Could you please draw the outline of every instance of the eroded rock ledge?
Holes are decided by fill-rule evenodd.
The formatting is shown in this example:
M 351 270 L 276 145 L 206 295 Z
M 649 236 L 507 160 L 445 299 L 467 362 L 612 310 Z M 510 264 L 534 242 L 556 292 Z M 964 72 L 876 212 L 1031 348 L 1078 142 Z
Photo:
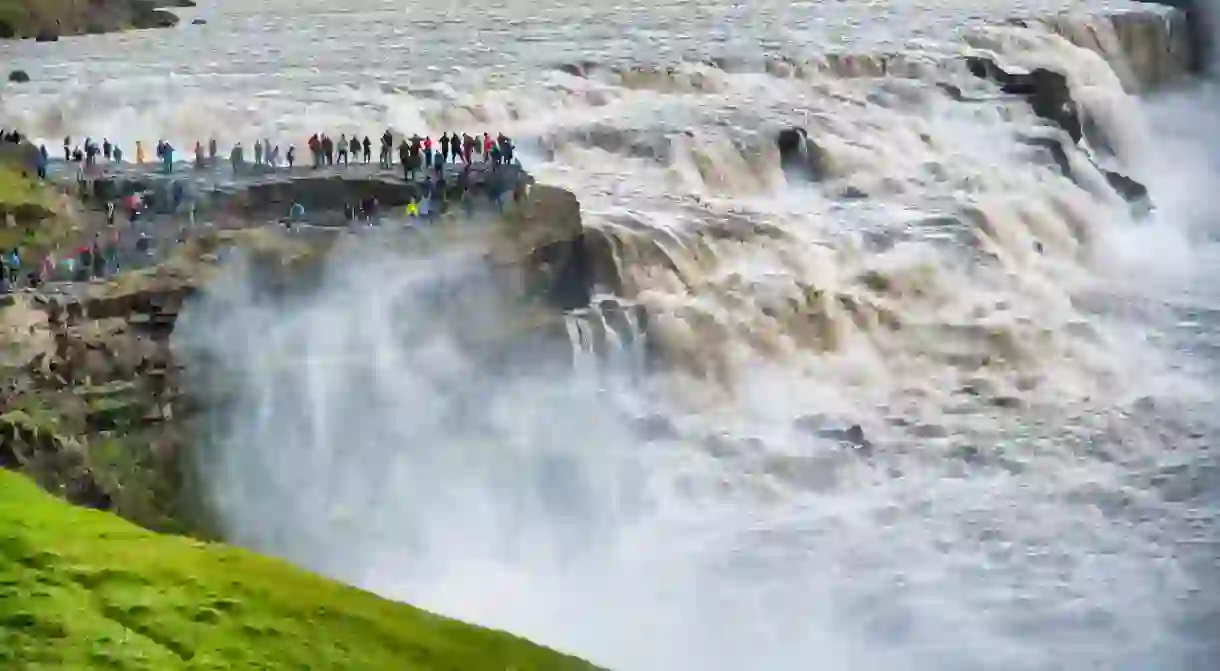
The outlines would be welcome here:
M 15 0 L 6 12 L 0 13 L 0 39 L 27 38 L 45 42 L 56 41 L 61 37 L 89 34 L 99 34 L 134 29 L 165 28 L 176 26 L 179 22 L 178 16 L 160 7 L 194 7 L 194 0 L 169 0 L 163 3 L 156 0 L 92 0 L 76 2 L 45 2 L 41 0 Z

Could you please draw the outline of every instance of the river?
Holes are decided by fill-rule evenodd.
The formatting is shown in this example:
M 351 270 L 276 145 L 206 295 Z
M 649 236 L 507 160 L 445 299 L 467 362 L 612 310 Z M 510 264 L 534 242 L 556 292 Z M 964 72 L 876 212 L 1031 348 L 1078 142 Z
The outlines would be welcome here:
M 623 671 L 866 669 L 1200 669 L 1215 659 L 1220 587 L 1214 436 L 1220 315 L 1214 284 L 1220 254 L 1212 189 L 1220 184 L 1217 97 L 1202 82 L 1132 98 L 1108 61 L 1042 28 L 1002 24 L 1010 17 L 1130 9 L 1132 3 L 1059 1 L 703 3 L 438 2 L 215 0 L 190 11 L 207 25 L 0 46 L 7 63 L 29 71 L 31 84 L 4 86 L 0 117 L 57 147 L 63 135 L 191 146 L 197 139 L 296 142 L 314 133 L 501 131 L 515 137 L 533 174 L 579 195 L 585 221 L 616 239 L 624 286 L 607 303 L 641 305 L 649 320 L 608 328 L 602 308 L 569 316 L 573 361 L 538 360 L 535 375 L 480 370 L 435 308 L 435 286 L 455 270 L 479 265 L 461 254 L 405 259 L 372 248 L 336 257 L 328 281 L 312 299 L 266 311 L 234 272 L 201 318 L 183 318 L 182 344 L 220 359 L 244 402 L 218 410 L 205 458 L 210 490 L 232 539 L 415 605 L 511 631 Z M 960 56 L 967 43 L 1025 67 L 1043 65 L 1067 72 L 1075 95 L 1113 144 L 1110 163 L 1149 185 L 1156 212 L 1137 219 L 1115 195 L 1080 189 L 1019 137 L 1050 132 L 1025 104 L 966 74 Z M 804 126 L 830 157 L 829 179 L 791 184 L 780 169 L 773 134 L 788 125 Z M 785 73 L 827 51 L 891 55 L 883 74 L 868 58 Z M 485 329 L 511 317 L 509 305 L 472 305 Z M 644 339 L 670 364 L 659 371 L 645 365 Z M 966 103 L 946 95 L 944 81 L 962 87 Z M 858 424 L 869 446 L 841 438 Z M 1071 19 L 1104 34 L 1105 21 Z

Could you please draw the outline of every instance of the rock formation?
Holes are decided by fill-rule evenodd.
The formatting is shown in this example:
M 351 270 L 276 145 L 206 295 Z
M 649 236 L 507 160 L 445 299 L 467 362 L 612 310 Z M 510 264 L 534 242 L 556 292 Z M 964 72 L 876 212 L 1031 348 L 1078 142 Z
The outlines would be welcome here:
M 996 82 L 1004 93 L 1024 96 L 1036 114 L 1066 131 L 1074 142 L 1079 142 L 1083 136 L 1080 116 L 1065 75 L 1043 68 L 1038 68 L 1028 73 L 1008 73 L 991 59 L 972 55 L 966 59 L 968 69 L 976 77 Z
M 1192 70 L 1198 75 L 1210 70 L 1215 53 L 1213 37 L 1217 19 L 1216 3 L 1212 0 L 1136 0 L 1140 2 L 1164 5 L 1184 11 L 1192 56 L 1191 60 Z
M 240 246 L 254 264 L 256 280 L 272 299 L 278 292 L 307 292 L 321 275 L 321 261 L 344 227 L 324 227 L 308 237 L 287 236 L 273 227 L 217 232 L 178 246 L 170 257 L 151 269 L 126 272 L 106 282 L 74 283 L 58 294 L 35 290 L 9 296 L 0 309 L 0 352 L 5 353 L 10 393 L 0 411 L 0 434 L 11 437 L 0 460 L 28 473 L 45 487 L 81 504 L 111 510 L 152 529 L 207 529 L 206 519 L 194 509 L 191 485 L 181 455 L 192 434 L 193 402 L 181 391 L 182 372 L 168 344 L 181 308 L 216 276 L 224 250 Z M 619 282 L 611 240 L 582 226 L 579 203 L 570 191 L 531 184 L 525 172 L 504 170 L 477 176 L 478 205 L 465 244 L 480 246 L 495 278 L 495 291 L 528 315 L 523 326 L 566 348 L 561 311 L 587 306 L 596 291 L 617 291 Z M 214 204 L 249 215 L 251 222 L 266 221 L 265 212 L 282 212 L 285 200 L 306 199 L 317 211 L 337 209 L 366 195 L 376 195 L 386 205 L 401 204 L 418 193 L 419 185 L 388 178 L 260 177 L 225 187 Z M 128 175 L 97 186 L 105 192 L 158 187 L 153 176 Z M 501 351 L 519 345 L 518 327 L 498 343 L 479 343 L 492 359 L 512 360 Z M 515 192 L 494 209 L 491 192 L 509 187 Z M 395 238 L 409 248 L 412 234 L 405 230 Z M 123 455 L 120 466 L 108 460 L 116 449 Z
M 23 70 L 12 70 L 8 77 L 8 81 L 16 83 L 25 83 L 30 81 L 29 75 Z
M 106 33 L 129 29 L 163 28 L 177 25 L 179 18 L 171 12 L 159 9 L 156 0 L 90 0 L 86 2 L 63 2 L 49 3 L 38 0 L 13 0 L 17 6 L 16 11 L 4 15 L 0 20 L 0 38 L 32 38 L 41 42 L 53 42 L 64 36 Z
M 825 155 L 822 149 L 808 137 L 805 128 L 792 127 L 781 131 L 777 134 L 776 143 L 780 153 L 781 167 L 790 179 L 821 180 L 826 176 L 827 168 Z

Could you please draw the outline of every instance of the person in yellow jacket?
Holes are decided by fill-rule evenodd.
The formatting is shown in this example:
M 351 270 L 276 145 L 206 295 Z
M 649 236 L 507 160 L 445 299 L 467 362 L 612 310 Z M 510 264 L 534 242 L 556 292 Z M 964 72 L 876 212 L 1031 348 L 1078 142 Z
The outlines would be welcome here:
M 143 146 L 141 141 L 136 141 L 136 161 L 137 165 L 141 165 L 144 163 L 144 159 L 145 155 Z
M 416 201 L 413 199 L 407 204 L 405 209 L 407 216 L 413 217 L 417 217 L 419 214 L 419 209 Z

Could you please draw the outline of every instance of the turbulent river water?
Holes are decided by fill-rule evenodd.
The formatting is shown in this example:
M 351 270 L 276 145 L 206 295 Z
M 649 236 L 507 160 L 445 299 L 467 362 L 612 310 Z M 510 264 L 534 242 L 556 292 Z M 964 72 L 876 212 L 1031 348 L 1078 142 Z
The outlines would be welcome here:
M 1214 405 L 1220 331 L 1216 202 L 1220 99 L 1202 83 L 1134 99 L 1110 63 L 1041 27 L 1002 25 L 1001 18 L 1125 3 L 1007 2 L 582 3 L 578 2 L 202 1 L 206 26 L 64 40 L 56 44 L 4 43 L 0 52 L 34 81 L 0 90 L 2 118 L 57 146 L 62 135 L 173 141 L 182 149 L 205 137 L 303 143 L 309 132 L 502 131 L 516 138 L 532 173 L 579 195 L 586 225 L 611 231 L 625 280 L 619 301 L 644 306 L 650 337 L 671 365 L 649 373 L 639 323 L 608 330 L 600 309 L 569 317 L 574 362 L 538 356 L 529 369 L 481 369 L 460 331 L 497 328 L 513 308 L 488 301 L 439 310 L 435 288 L 457 271 L 477 286 L 479 262 L 453 250 L 411 260 L 363 247 L 336 256 L 317 295 L 269 311 L 237 270 L 179 329 L 183 347 L 212 355 L 241 402 L 219 409 L 206 458 L 210 492 L 232 539 L 426 608 L 508 630 L 620 670 L 991 669 L 1209 669 L 1220 624 Z M 958 57 L 968 45 L 1022 66 L 1048 65 L 1069 74 L 1074 95 L 1114 148 L 1108 161 L 1149 185 L 1157 210 L 1138 222 L 1113 192 L 1076 186 L 1019 137 L 1053 132 L 1026 105 L 969 76 Z M 829 156 L 830 178 L 816 185 L 787 182 L 772 137 L 792 123 L 807 128 Z M 895 55 L 884 72 L 867 59 L 792 70 L 828 50 Z M 843 438 L 849 426 L 861 426 L 869 446 Z M 968 100 L 954 100 L 938 82 L 954 82 Z M 588 78 L 554 68 L 584 62 Z M 1107 23 L 1075 20 L 1104 35 Z

